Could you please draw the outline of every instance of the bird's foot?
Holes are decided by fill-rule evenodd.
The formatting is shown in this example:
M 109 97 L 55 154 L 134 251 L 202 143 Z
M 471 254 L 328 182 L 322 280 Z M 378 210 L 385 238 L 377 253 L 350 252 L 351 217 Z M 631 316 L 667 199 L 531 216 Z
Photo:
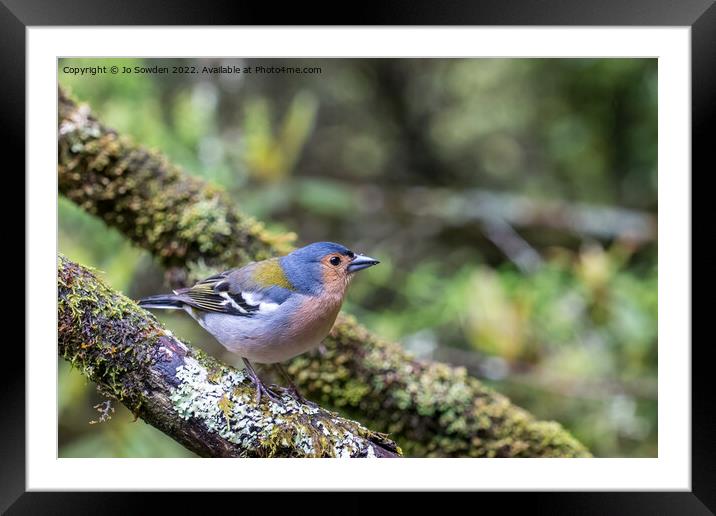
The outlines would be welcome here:
M 266 395 L 269 399 L 277 403 L 282 402 L 282 397 L 267 386 L 260 380 L 258 382 L 254 382 L 257 391 L 256 400 L 256 404 L 259 405 L 261 401 L 262 395 Z
M 257 392 L 256 397 L 256 404 L 259 405 L 264 394 L 270 399 L 275 402 L 281 402 L 281 396 L 277 394 L 268 387 L 266 386 L 248 361 L 244 359 L 244 361 L 248 375 L 255 387 Z
M 302 404 L 305 404 L 314 408 L 318 408 L 318 404 L 307 399 L 299 392 L 295 385 L 291 385 L 286 387 L 284 386 L 272 385 L 272 387 L 285 393 L 289 394 L 293 399 Z
M 276 403 L 281 403 L 281 395 L 277 393 L 269 388 L 263 383 L 259 382 L 259 384 L 256 388 L 256 404 L 261 403 L 261 395 L 264 394 L 272 401 Z
M 301 395 L 298 389 L 292 380 L 291 377 L 284 367 L 279 363 L 274 364 L 275 369 L 279 372 L 284 379 L 288 387 L 278 387 L 283 391 L 288 393 L 295 400 L 302 404 L 310 406 L 314 408 L 319 408 L 317 404 L 313 402 L 308 400 Z

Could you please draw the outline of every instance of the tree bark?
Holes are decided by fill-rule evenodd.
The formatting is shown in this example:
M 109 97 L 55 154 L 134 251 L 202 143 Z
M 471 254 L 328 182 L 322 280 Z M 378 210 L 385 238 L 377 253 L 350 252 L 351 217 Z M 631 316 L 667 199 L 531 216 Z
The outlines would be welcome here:
M 101 392 L 122 402 L 136 415 L 199 455 L 206 457 L 396 457 L 400 452 L 398 447 L 384 435 L 321 408 L 299 403 L 285 393 L 278 403 L 264 396 L 260 404 L 255 403 L 255 389 L 244 372 L 224 365 L 175 337 L 148 313 L 126 297 L 111 290 L 87 269 L 59 255 L 58 260 L 58 315 L 59 353 L 99 386 Z
M 466 373 L 464 368 L 415 359 L 397 344 L 387 342 L 372 334 L 350 317 L 340 317 L 324 344 L 327 351 L 302 355 L 290 362 L 289 369 L 302 389 L 325 404 L 339 409 L 382 431 L 391 432 L 408 455 L 455 457 L 588 457 L 589 451 L 557 423 L 537 420 L 528 413 Z M 184 173 L 159 155 L 144 149 L 105 127 L 91 116 L 86 106 L 79 106 L 60 90 L 59 109 L 59 146 L 58 167 L 60 192 L 90 213 L 99 217 L 156 256 L 170 271 L 169 280 L 175 284 L 190 282 L 210 273 L 290 251 L 293 235 L 271 235 L 258 223 L 243 215 L 227 196 L 218 189 Z

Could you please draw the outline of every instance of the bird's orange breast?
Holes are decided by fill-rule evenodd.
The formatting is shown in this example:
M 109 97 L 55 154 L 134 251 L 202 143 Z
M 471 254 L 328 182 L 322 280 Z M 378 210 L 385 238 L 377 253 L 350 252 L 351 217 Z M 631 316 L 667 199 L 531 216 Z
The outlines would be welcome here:
M 313 341 L 316 346 L 330 331 L 336 319 L 341 307 L 342 301 L 342 296 L 322 295 L 321 296 L 309 297 L 300 305 L 292 316 L 290 325 L 291 331 L 293 337 L 303 341 Z

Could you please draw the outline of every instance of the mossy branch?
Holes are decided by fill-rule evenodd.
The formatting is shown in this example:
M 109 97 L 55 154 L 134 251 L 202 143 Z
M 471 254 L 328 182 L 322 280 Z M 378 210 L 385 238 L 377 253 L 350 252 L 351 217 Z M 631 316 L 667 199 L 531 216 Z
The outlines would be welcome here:
M 137 245 L 150 251 L 168 269 L 168 280 L 176 285 L 188 282 L 187 272 L 198 274 L 230 263 L 235 264 L 273 256 L 277 250 L 289 251 L 296 234 L 271 235 L 260 223 L 236 210 L 224 190 L 187 175 L 159 154 L 137 146 L 98 123 L 91 115 L 87 106 L 78 106 L 60 90 L 58 108 L 58 180 L 60 193 L 87 211 L 119 230 Z
M 134 413 L 200 456 L 211 457 L 396 457 L 400 449 L 384 435 L 321 408 L 299 403 L 286 394 L 279 403 L 264 397 L 258 406 L 255 402 L 255 389 L 244 372 L 224 365 L 175 337 L 148 313 L 126 297 L 112 290 L 87 269 L 59 255 L 58 260 L 58 314 L 59 354 L 97 384 L 103 394 L 119 400 Z
M 459 368 L 415 359 L 396 344 L 383 341 L 349 318 L 341 317 L 325 342 L 326 352 L 320 356 L 315 353 L 297 357 L 288 366 L 302 390 L 325 404 L 344 411 L 382 431 L 389 431 L 411 456 L 532 457 L 590 457 L 587 449 L 557 423 L 539 421 Z M 155 255 L 171 272 L 169 280 L 178 283 L 199 279 L 200 275 L 289 251 L 293 235 L 271 236 L 256 222 L 246 217 L 220 190 L 184 173 L 157 154 L 148 151 L 106 128 L 90 115 L 87 107 L 79 106 L 60 90 L 58 169 L 60 192 Z

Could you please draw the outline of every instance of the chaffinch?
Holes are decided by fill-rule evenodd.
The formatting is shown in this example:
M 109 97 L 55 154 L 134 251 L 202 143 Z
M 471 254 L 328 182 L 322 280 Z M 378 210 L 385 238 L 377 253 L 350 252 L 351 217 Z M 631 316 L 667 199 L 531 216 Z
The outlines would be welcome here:
M 183 309 L 228 350 L 241 356 L 247 371 L 257 390 L 257 404 L 263 393 L 275 400 L 278 396 L 265 385 L 252 366 L 251 361 L 274 365 L 288 383 L 290 393 L 300 400 L 305 401 L 280 363 L 319 345 L 332 328 L 354 273 L 377 264 L 378 260 L 353 252 L 341 245 L 329 242 L 318 242 L 298 249 L 284 256 L 251 263 L 241 268 L 229 270 L 202 280 L 191 287 L 175 290 L 173 294 L 157 295 L 141 299 L 138 305 L 153 309 Z

